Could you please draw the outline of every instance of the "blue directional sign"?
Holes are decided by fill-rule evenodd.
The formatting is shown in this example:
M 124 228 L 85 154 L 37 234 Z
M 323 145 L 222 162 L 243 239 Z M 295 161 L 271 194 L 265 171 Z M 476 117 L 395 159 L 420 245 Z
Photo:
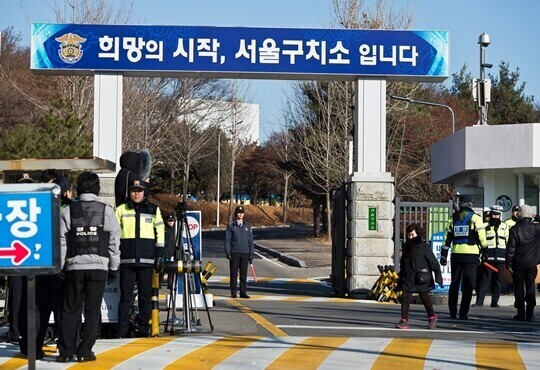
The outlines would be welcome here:
M 0 185 L 0 272 L 10 275 L 33 273 L 57 273 L 60 267 L 59 230 L 59 198 L 60 188 L 54 184 L 14 184 L 12 185 Z
M 352 80 L 362 76 L 382 76 L 402 80 L 435 82 L 444 80 L 449 75 L 449 36 L 447 31 L 385 30 L 319 29 L 256 28 L 240 27 L 154 26 L 73 24 L 47 24 L 37 23 L 32 25 L 31 68 L 36 71 L 54 73 L 67 70 L 71 74 L 92 74 L 97 71 L 121 72 L 128 76 L 145 75 L 171 75 L 218 78 L 315 79 L 329 79 Z

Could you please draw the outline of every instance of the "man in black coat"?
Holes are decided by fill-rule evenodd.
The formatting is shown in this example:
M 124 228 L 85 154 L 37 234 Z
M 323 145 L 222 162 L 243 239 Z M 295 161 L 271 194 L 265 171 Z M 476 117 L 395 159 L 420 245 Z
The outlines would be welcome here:
M 506 251 L 506 268 L 512 273 L 515 299 L 515 306 L 518 314 L 514 316 L 514 320 L 525 321 L 534 321 L 534 308 L 536 304 L 535 291 L 535 280 L 537 273 L 537 265 L 539 261 L 540 241 L 540 224 L 533 223 L 534 214 L 531 207 L 527 205 L 522 205 L 520 213 L 521 219 L 510 229 L 510 233 Z

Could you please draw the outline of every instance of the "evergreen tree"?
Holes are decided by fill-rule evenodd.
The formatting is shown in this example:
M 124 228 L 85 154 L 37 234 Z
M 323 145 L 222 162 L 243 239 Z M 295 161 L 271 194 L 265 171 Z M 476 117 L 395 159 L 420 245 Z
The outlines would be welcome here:
M 510 71 L 510 63 L 502 61 L 499 66 L 499 77 L 490 76 L 492 81 L 490 114 L 488 116 L 488 123 L 494 124 L 530 123 L 535 122 L 535 116 L 534 97 L 525 95 L 524 93 L 526 82 L 518 83 L 520 75 L 518 67 L 515 71 Z

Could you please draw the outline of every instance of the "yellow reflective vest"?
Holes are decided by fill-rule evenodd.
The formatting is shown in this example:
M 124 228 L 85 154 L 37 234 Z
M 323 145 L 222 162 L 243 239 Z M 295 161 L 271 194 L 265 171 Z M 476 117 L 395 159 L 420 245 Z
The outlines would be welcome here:
M 441 251 L 441 256 L 446 259 L 451 245 L 452 258 L 462 255 L 465 257 L 468 255 L 467 260 L 471 262 L 478 261 L 477 257 L 481 253 L 481 249 L 485 247 L 487 242 L 484 224 L 481 216 L 475 213 L 469 208 L 465 208 L 458 213 L 455 212 L 447 230 L 445 241 Z
M 506 258 L 506 245 L 508 240 L 509 234 L 509 227 L 505 222 L 501 222 L 495 231 L 495 226 L 490 223 L 487 223 L 485 228 L 486 232 L 487 247 L 488 261 L 491 261 L 499 263 L 504 263 Z
M 124 203 L 118 206 L 115 211 L 122 231 L 120 243 L 121 261 L 121 265 L 126 266 L 153 266 L 155 257 L 162 257 L 164 253 L 164 224 L 159 207 L 146 201 L 133 207 L 128 203 Z

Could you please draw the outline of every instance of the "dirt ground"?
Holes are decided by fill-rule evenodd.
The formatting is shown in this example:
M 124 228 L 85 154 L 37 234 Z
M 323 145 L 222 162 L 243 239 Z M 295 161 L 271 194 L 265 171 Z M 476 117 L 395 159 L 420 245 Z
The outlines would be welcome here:
M 241 204 L 245 207 L 246 220 L 253 226 L 270 226 L 282 224 L 283 208 L 280 206 Z M 216 202 L 193 201 L 188 203 L 187 210 L 197 210 L 201 211 L 202 221 L 202 228 L 216 227 Z M 312 208 L 295 208 L 289 207 L 287 210 L 286 224 L 293 224 L 300 223 L 305 224 L 312 224 Z M 153 201 L 159 205 L 164 215 L 175 214 L 175 207 L 177 204 L 179 197 L 163 194 L 153 197 Z M 228 222 L 228 217 L 229 203 L 220 203 L 220 227 L 224 227 Z M 236 207 L 240 204 L 233 204 L 232 213 Z

